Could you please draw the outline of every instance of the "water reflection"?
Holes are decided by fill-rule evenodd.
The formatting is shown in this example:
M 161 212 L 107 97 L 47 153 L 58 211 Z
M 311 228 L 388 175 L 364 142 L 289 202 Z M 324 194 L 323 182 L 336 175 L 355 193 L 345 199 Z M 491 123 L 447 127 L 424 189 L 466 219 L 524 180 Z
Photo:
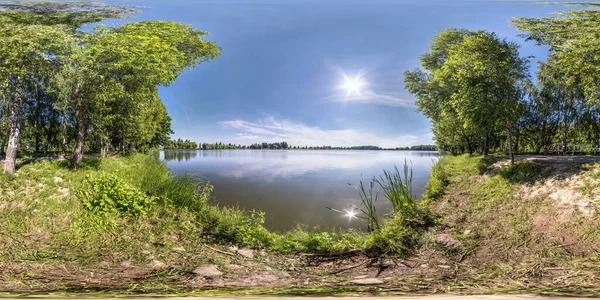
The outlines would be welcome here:
M 383 169 L 392 169 L 395 165 L 401 167 L 407 161 L 412 164 L 414 175 L 413 182 L 415 193 L 419 194 L 423 191 L 433 161 L 439 155 L 434 152 L 386 151 L 332 151 L 239 150 L 207 150 L 202 151 L 166 151 L 160 154 L 174 173 L 188 173 L 210 181 L 215 187 L 215 195 L 220 203 L 226 205 L 238 205 L 243 208 L 263 210 L 266 214 L 267 225 L 273 229 L 286 230 L 298 223 L 324 227 L 355 227 L 359 225 L 338 213 L 325 209 L 329 206 L 344 210 L 361 203 L 357 191 L 349 185 L 381 175 Z M 378 205 L 382 212 L 388 208 L 384 201 L 380 200 Z
M 193 158 L 196 158 L 198 154 L 198 151 L 178 151 L 168 150 L 163 152 L 162 159 L 166 160 L 167 161 L 172 161 L 177 160 L 175 161 L 181 162 L 182 160 L 187 161 L 188 161 Z

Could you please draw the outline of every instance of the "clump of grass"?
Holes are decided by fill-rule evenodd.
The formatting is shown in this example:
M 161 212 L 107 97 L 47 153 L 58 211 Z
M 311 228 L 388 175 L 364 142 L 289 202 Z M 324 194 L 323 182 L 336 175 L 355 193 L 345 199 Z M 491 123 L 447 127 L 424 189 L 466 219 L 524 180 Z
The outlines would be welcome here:
M 413 254 L 419 248 L 422 235 L 429 226 L 433 224 L 433 220 L 423 210 L 420 215 L 409 218 L 402 214 L 395 214 L 392 218 L 386 219 L 380 230 L 371 233 L 367 240 L 365 247 L 366 251 L 374 255 L 391 254 L 406 256 Z
M 536 181 L 540 176 L 540 171 L 538 166 L 528 161 L 522 161 L 513 165 L 502 167 L 497 174 L 513 183 L 532 183 Z
M 434 201 L 440 199 L 444 194 L 446 188 L 450 182 L 448 173 L 445 168 L 445 165 L 439 161 L 433 163 L 433 165 L 430 174 L 429 180 L 427 181 L 426 188 L 424 195 L 424 199 L 427 201 Z
M 361 205 L 357 208 L 362 214 L 356 215 L 357 218 L 366 222 L 368 231 L 375 231 L 381 228 L 375 204 L 376 204 L 378 196 L 377 192 L 374 193 L 374 189 L 376 182 L 374 177 L 369 183 L 367 190 L 361 180 L 359 183 L 357 188 L 361 201 Z
M 421 205 L 412 191 L 412 182 L 413 172 L 407 161 L 405 161 L 402 173 L 396 166 L 392 171 L 384 170 L 383 175 L 378 178 L 374 176 L 368 183 L 368 188 L 361 180 L 357 188 L 362 202 L 358 208 L 362 215 L 355 216 L 365 221 L 369 232 L 364 242 L 356 245 L 370 253 L 377 254 L 388 254 L 392 253 L 403 255 L 411 253 L 419 246 L 419 237 L 427 228 L 433 224 L 433 220 L 425 206 Z M 392 206 L 392 210 L 385 219 L 378 215 L 375 205 L 378 197 L 376 189 L 381 189 L 387 200 Z M 316 247 L 307 247 L 311 250 Z M 380 220 L 384 220 L 382 225 Z M 326 244 L 326 241 L 321 241 Z
M 409 167 L 407 162 L 405 161 L 402 175 L 396 166 L 391 171 L 385 170 L 383 175 L 379 178 L 374 180 L 384 192 L 387 199 L 392 205 L 394 214 L 400 214 L 406 217 L 412 217 L 418 211 L 419 207 L 416 196 L 412 191 L 412 182 L 413 172 L 411 167 Z
M 364 232 L 351 230 L 343 232 L 329 231 L 322 231 L 317 228 L 311 230 L 303 226 L 299 226 L 294 229 L 280 235 L 275 239 L 271 249 L 277 252 L 286 253 L 324 253 L 341 252 L 358 249 L 365 249 L 369 234 Z
M 265 247 L 270 246 L 276 236 L 264 227 L 265 216 L 263 212 L 252 211 L 249 215 L 238 208 L 220 207 L 213 205 L 208 205 L 198 214 L 198 218 L 203 227 L 203 235 L 211 242 L 225 244 L 235 244 L 244 246 Z

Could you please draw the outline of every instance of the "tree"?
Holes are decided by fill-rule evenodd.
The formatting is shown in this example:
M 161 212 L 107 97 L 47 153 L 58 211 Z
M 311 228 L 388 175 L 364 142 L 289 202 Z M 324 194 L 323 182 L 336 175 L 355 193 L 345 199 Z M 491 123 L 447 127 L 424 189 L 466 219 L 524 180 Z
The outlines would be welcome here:
M 124 91 L 118 95 L 112 95 L 114 109 L 118 109 L 118 119 L 113 121 L 119 127 L 122 140 L 122 147 L 125 148 L 125 139 L 130 131 L 144 143 L 149 143 L 154 136 L 154 132 L 160 127 L 164 114 L 160 108 L 157 90 L 158 85 L 167 86 L 175 80 L 183 70 L 191 68 L 198 64 L 212 59 L 219 55 L 220 48 L 213 43 L 204 40 L 205 32 L 196 30 L 191 26 L 175 22 L 161 21 L 146 21 L 125 24 L 119 27 L 100 27 L 84 40 L 84 45 L 86 58 L 93 62 L 101 79 L 110 78 L 108 82 L 116 82 L 122 89 L 111 89 L 111 91 Z M 72 166 L 77 169 L 82 157 L 86 128 L 85 123 L 90 114 L 83 104 L 99 102 L 96 94 L 85 99 L 75 99 L 75 117 L 78 123 L 77 141 L 73 155 Z
M 418 70 L 404 72 L 407 90 L 416 96 L 418 109 L 432 120 L 435 137 L 440 149 L 453 148 L 460 139 L 470 155 L 479 146 L 484 154 L 488 153 L 489 141 L 493 135 L 498 133 L 498 128 L 504 128 L 507 142 L 507 149 L 513 163 L 512 137 L 513 127 L 520 114 L 519 110 L 522 96 L 522 83 L 526 78 L 527 65 L 525 60 L 519 57 L 517 45 L 500 38 L 496 34 L 485 31 L 471 31 L 451 29 L 443 31 L 434 38 L 429 52 L 421 56 L 421 62 L 426 71 Z
M 511 159 L 511 163 L 514 164 L 514 159 L 512 139 L 513 127 L 520 114 L 520 105 L 523 94 L 522 84 L 527 78 L 527 61 L 519 56 L 517 45 L 500 38 L 496 34 L 483 31 L 467 36 L 461 42 L 450 48 L 450 54 L 439 75 L 444 82 L 451 82 L 457 88 L 451 98 L 460 118 L 464 120 L 465 126 L 471 126 L 474 130 L 484 130 L 483 134 L 487 137 L 499 127 L 504 127 L 507 141 L 507 149 Z
M 2 4 L 0 14 L 0 40 L 0 53 L 4 53 L 0 63 L 0 74 L 7 85 L 5 91 L 10 91 L 10 131 L 4 166 L 4 171 L 12 174 L 15 170 L 16 156 L 19 144 L 20 122 L 20 116 L 24 99 L 32 93 L 26 87 L 31 83 L 48 76 L 57 71 L 63 57 L 75 39 L 73 29 L 91 22 L 97 22 L 108 17 L 119 17 L 125 12 L 131 12 L 131 10 L 107 5 L 86 4 L 82 3 L 73 4 L 43 3 L 20 3 L 18 4 Z M 73 9 L 75 5 L 78 9 Z
M 0 62 L 0 75 L 7 86 L 10 109 L 10 131 L 4 165 L 4 171 L 14 174 L 17 151 L 19 143 L 20 125 L 20 119 L 23 102 L 30 92 L 27 88 L 28 83 L 33 82 L 43 74 L 51 73 L 56 70 L 57 62 L 65 47 L 70 41 L 70 36 L 66 34 L 64 26 L 27 25 L 19 24 L 3 24 L 0 28 L 0 53 L 4 54 Z
M 527 39 L 536 41 L 539 45 L 546 45 L 550 47 L 549 51 L 554 65 L 563 72 L 563 82 L 567 90 L 579 90 L 587 103 L 597 103 L 600 99 L 600 72 L 597 71 L 600 64 L 600 20 L 600 10 L 575 10 L 558 14 L 554 17 L 536 18 L 517 18 L 511 23 L 518 29 L 525 32 Z

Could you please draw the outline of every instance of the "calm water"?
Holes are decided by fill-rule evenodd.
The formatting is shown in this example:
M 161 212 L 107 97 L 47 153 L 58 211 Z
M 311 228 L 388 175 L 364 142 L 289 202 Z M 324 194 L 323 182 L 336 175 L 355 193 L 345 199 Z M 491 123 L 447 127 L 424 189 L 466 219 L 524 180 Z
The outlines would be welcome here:
M 382 151 L 319 151 L 237 150 L 205 150 L 203 151 L 164 151 L 160 155 L 167 163 L 174 174 L 190 174 L 209 181 L 215 186 L 214 194 L 218 202 L 223 205 L 235 205 L 248 210 L 254 209 L 266 212 L 266 227 L 276 230 L 287 230 L 299 224 L 329 228 L 363 227 L 361 223 L 355 220 L 351 221 L 339 214 L 326 208 L 348 209 L 352 205 L 360 205 L 359 192 L 348 183 L 355 185 L 361 180 L 366 181 L 373 176 L 378 176 L 382 174 L 383 169 L 392 169 L 395 165 L 401 168 L 406 160 L 412 163 L 414 192 L 419 195 L 423 192 L 433 160 L 437 160 L 438 152 Z M 378 201 L 380 213 L 389 210 L 384 198 L 381 194 Z

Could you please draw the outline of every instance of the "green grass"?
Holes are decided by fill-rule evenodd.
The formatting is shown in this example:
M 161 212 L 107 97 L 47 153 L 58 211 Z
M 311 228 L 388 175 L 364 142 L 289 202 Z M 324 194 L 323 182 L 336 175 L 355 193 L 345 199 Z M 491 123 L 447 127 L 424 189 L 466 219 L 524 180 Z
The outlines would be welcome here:
M 171 267 L 153 271 L 138 281 L 118 283 L 115 288 L 147 293 L 179 292 L 187 288 L 182 281 L 198 265 L 209 263 L 218 265 L 227 273 L 229 263 L 239 263 L 240 257 L 219 256 L 206 245 L 225 250 L 228 245 L 235 245 L 266 250 L 266 255 L 255 258 L 252 263 L 275 261 L 280 270 L 286 270 L 299 261 L 289 262 L 296 253 L 313 253 L 324 254 L 360 250 L 371 258 L 394 257 L 414 259 L 429 264 L 448 264 L 456 268 L 454 273 L 433 274 L 440 284 L 451 286 L 455 282 L 492 289 L 513 286 L 503 280 L 518 275 L 517 280 L 545 279 L 544 269 L 551 267 L 563 268 L 574 274 L 588 274 L 570 279 L 563 286 L 585 286 L 590 284 L 591 273 L 600 270 L 581 266 L 598 265 L 598 253 L 574 254 L 567 245 L 573 241 L 552 240 L 552 234 L 542 234 L 535 225 L 540 220 L 555 220 L 558 214 L 543 192 L 532 198 L 522 188 L 543 184 L 548 174 L 537 165 L 527 162 L 491 168 L 497 159 L 478 156 L 444 156 L 433 168 L 424 197 L 425 201 L 417 202 L 407 184 L 411 182 L 409 170 L 395 169 L 370 183 L 388 190 L 382 195 L 397 202 L 397 209 L 384 217 L 378 216 L 378 226 L 370 230 L 325 231 L 301 226 L 283 233 L 270 232 L 263 226 L 265 215 L 259 212 L 219 206 L 211 197 L 212 185 L 187 177 L 173 177 L 165 165 L 152 156 L 138 154 L 125 157 L 85 158 L 81 170 L 70 170 L 68 161 L 35 162 L 21 165 L 16 175 L 0 174 L 0 260 L 0 265 L 22 265 L 28 268 L 19 272 L 5 271 L 0 275 L 20 283 L 38 277 L 44 268 L 64 266 L 71 272 L 102 270 L 103 266 L 117 266 L 123 262 L 144 266 L 156 259 Z M 84 205 L 80 192 L 89 188 L 85 178 L 102 178 L 104 173 L 119 178 L 118 185 L 126 185 L 125 193 L 153 198 L 142 214 L 130 214 L 127 209 L 108 210 L 100 214 Z M 564 224 L 553 229 L 566 231 L 577 245 L 597 245 L 600 229 L 595 219 L 573 213 Z M 464 245 L 458 249 L 446 249 L 434 242 L 434 236 L 440 233 L 449 234 Z M 590 173 L 590 179 L 597 179 L 597 173 Z M 415 276 L 430 276 L 424 268 L 425 273 Z M 370 195 L 366 186 L 363 195 Z
M 418 207 L 410 189 L 405 185 L 411 182 L 406 169 L 403 178 L 399 171 L 385 173 L 378 183 L 397 204 L 397 215 L 377 226 L 372 234 L 358 231 L 340 232 L 311 230 L 301 227 L 283 234 L 270 232 L 263 226 L 265 217 L 262 212 L 244 211 L 234 207 L 221 207 L 211 199 L 212 186 L 207 182 L 199 182 L 191 177 L 172 177 L 167 167 L 153 156 L 136 154 L 126 157 L 84 158 L 81 169 L 74 171 L 69 168 L 68 161 L 56 161 L 34 162 L 22 165 L 15 176 L 0 174 L 0 188 L 7 192 L 0 199 L 0 203 L 10 209 L 0 209 L 1 234 L 7 236 L 0 244 L 0 260 L 73 260 L 88 262 L 99 260 L 148 262 L 150 256 L 168 258 L 173 247 L 197 247 L 204 243 L 256 247 L 279 253 L 323 253 L 359 249 L 371 253 L 409 253 L 408 249 L 416 247 L 415 237 L 430 224 L 426 211 Z M 26 240 L 26 236 L 35 236 L 35 247 L 20 247 L 19 243 Z M 142 251 L 156 255 L 141 255 Z M 98 200 L 85 200 L 91 197 Z

